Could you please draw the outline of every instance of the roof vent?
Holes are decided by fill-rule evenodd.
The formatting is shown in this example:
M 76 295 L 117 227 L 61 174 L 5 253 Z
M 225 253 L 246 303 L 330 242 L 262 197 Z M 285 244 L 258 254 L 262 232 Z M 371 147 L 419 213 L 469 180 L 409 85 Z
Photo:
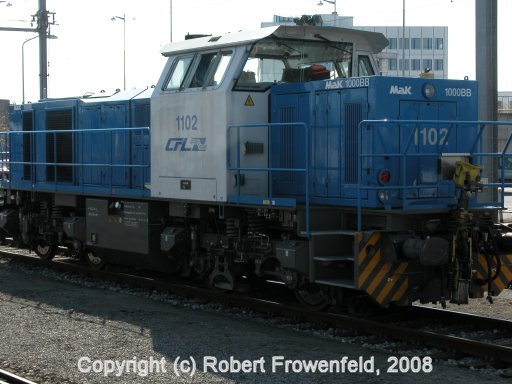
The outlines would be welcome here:
M 215 37 L 211 37 L 208 41 L 210 42 L 214 42 L 218 41 L 221 37 L 222 36 L 213 36 Z
M 193 34 L 187 33 L 187 35 L 185 35 L 185 40 L 189 40 L 199 38 L 211 36 L 212 35 L 206 34 Z

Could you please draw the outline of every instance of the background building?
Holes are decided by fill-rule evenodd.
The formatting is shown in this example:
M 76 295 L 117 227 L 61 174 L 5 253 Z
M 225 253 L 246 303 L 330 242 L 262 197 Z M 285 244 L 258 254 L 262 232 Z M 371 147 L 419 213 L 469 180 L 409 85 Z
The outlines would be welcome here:
M 435 78 L 447 78 L 448 70 L 448 27 L 418 27 L 384 26 L 375 27 L 369 26 L 353 26 L 353 16 L 340 16 L 336 14 L 321 14 L 323 26 L 332 26 L 358 29 L 382 33 L 389 41 L 389 46 L 377 55 L 382 75 L 391 76 L 418 76 L 428 68 Z M 261 27 L 276 25 L 294 25 L 294 18 L 275 15 L 272 22 L 263 22 Z
M 512 122 L 512 92 L 498 92 L 498 120 L 505 122 Z M 509 138 L 512 133 L 512 126 L 501 126 L 498 132 L 498 150 L 503 151 L 506 144 Z M 512 148 L 509 148 L 507 153 L 512 153 Z
M 512 92 L 499 92 L 498 95 L 498 110 L 504 113 L 512 114 Z
M 400 27 L 393 26 L 387 27 L 359 27 L 355 26 L 354 28 L 367 31 L 380 32 L 389 40 L 389 45 L 381 54 L 377 55 L 382 74 L 389 76 L 399 76 L 416 77 L 426 70 L 434 74 L 434 78 L 447 78 L 448 70 L 448 27 Z

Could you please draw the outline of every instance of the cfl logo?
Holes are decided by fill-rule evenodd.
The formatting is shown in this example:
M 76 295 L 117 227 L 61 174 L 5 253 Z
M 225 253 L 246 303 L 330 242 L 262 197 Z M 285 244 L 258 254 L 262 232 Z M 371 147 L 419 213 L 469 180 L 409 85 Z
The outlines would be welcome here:
M 173 152 L 193 152 L 206 151 L 207 149 L 206 138 L 169 138 L 166 145 L 165 150 Z

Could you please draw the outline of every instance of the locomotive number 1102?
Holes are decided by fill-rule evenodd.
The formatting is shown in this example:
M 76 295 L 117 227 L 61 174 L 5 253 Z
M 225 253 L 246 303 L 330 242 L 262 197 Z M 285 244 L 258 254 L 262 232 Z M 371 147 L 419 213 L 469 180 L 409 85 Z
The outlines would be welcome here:
M 438 129 L 434 127 L 424 127 L 415 131 L 414 138 L 414 145 L 422 145 L 441 146 L 447 144 L 446 140 L 448 132 L 448 128 L 442 128 Z
M 197 124 L 198 122 L 198 119 L 196 115 L 178 115 L 175 120 L 176 120 L 177 124 L 177 130 L 180 131 L 198 130 Z

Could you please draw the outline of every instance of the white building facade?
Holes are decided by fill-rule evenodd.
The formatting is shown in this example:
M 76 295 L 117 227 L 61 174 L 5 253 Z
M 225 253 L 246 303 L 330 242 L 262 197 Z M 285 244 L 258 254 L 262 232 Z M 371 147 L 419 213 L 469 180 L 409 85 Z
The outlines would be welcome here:
M 498 111 L 509 113 L 509 114 L 512 113 L 512 92 L 499 92 L 498 95 Z
M 389 26 L 353 26 L 353 16 L 340 16 L 336 14 L 322 14 L 321 16 L 324 26 L 332 26 L 358 29 L 382 33 L 389 41 L 389 46 L 377 55 L 382 76 L 399 76 L 416 77 L 425 72 L 429 72 L 436 78 L 447 78 L 448 70 L 448 27 L 427 26 L 415 27 Z M 294 24 L 293 17 L 274 16 L 273 21 L 262 23 L 262 27 L 274 25 Z
M 447 78 L 448 70 L 448 27 L 404 27 L 406 28 L 393 26 L 391 27 L 356 27 L 353 28 L 382 33 L 389 41 L 389 45 L 382 53 L 378 55 L 381 70 L 383 75 L 392 76 L 398 76 L 417 77 L 422 73 L 427 71 L 433 74 L 435 78 Z

